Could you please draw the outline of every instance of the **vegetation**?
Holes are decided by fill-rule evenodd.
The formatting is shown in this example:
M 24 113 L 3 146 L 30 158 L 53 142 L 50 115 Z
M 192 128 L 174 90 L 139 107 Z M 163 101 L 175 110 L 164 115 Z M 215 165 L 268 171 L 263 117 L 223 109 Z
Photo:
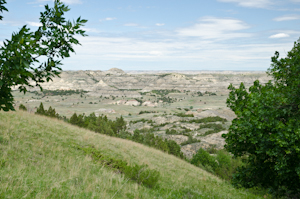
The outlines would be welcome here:
M 182 117 L 194 117 L 194 115 L 192 114 L 178 113 L 174 114 L 175 116 Z
M 216 152 L 216 156 L 214 156 L 210 155 L 207 151 L 201 148 L 197 151 L 197 152 L 193 157 L 191 161 L 191 163 L 212 173 L 215 174 L 223 179 L 227 180 L 231 180 L 233 175 L 235 174 L 237 166 L 238 167 L 244 165 L 241 158 L 233 158 L 227 151 L 223 150 L 219 150 Z
M 167 103 L 171 103 L 176 102 L 176 98 L 172 98 L 168 96 L 166 97 L 165 96 L 157 98 L 157 101 L 161 100 L 162 101 Z
M 42 102 L 39 107 L 38 106 L 36 113 L 34 114 L 37 114 L 46 116 L 55 118 L 60 119 L 65 121 L 69 121 L 68 120 L 65 116 L 60 116 L 57 112 L 56 114 L 55 108 L 54 110 L 51 106 L 47 109 L 49 110 L 45 110 Z
M 188 138 L 188 140 L 184 142 L 181 143 L 181 147 L 182 146 L 189 144 L 200 142 L 201 142 L 201 141 L 197 139 L 192 137 L 192 135 L 189 135 Z
M 142 119 L 131 121 L 129 122 L 132 124 L 137 124 L 135 123 L 141 122 L 146 123 L 146 122 L 151 124 L 154 122 L 152 120 L 148 120 L 143 118 Z
M 27 111 L 27 108 L 22 104 L 20 104 L 19 109 L 20 110 Z
M 141 111 L 137 114 L 142 115 L 140 114 L 151 113 L 158 113 L 158 111 Z
M 145 133 L 141 133 L 141 131 L 137 129 L 136 129 L 132 138 L 133 141 L 147 145 L 168 153 L 181 158 L 184 158 L 183 154 L 180 149 L 182 149 L 180 147 L 175 141 L 166 139 L 164 140 L 160 137 L 159 136 L 155 136 L 154 134 L 149 132 Z
M 206 124 L 200 125 L 199 129 L 206 128 L 212 128 L 212 130 L 207 131 L 201 136 L 205 136 L 210 134 L 217 133 L 221 131 L 226 130 L 226 128 L 224 128 L 221 124 L 209 123 L 210 124 Z
M 95 162 L 99 162 L 103 165 L 107 167 L 115 169 L 117 172 L 125 174 L 125 177 L 135 181 L 139 184 L 141 184 L 151 188 L 155 187 L 157 184 L 160 174 L 157 170 L 153 170 L 146 168 L 149 166 L 145 165 L 140 165 L 136 164 L 132 166 L 127 164 L 129 163 L 119 159 L 115 159 L 111 157 L 108 157 L 104 155 L 98 150 L 93 146 L 87 146 L 83 147 L 78 145 L 73 146 L 80 150 L 84 151 L 84 153 L 91 156 Z
M 48 90 L 44 89 L 40 92 L 34 91 L 29 91 L 30 93 L 34 93 L 35 95 L 52 96 L 63 96 L 68 95 L 79 94 L 84 95 L 82 94 L 87 93 L 87 91 L 79 90 Z
M 178 133 L 175 129 L 171 129 L 171 130 L 168 129 L 164 132 L 167 134 L 173 135 L 177 135 L 181 133 Z
M 114 121 L 110 120 L 105 116 L 102 115 L 97 117 L 94 112 L 87 116 L 85 114 L 81 114 L 77 115 L 75 112 L 70 119 L 63 117 L 61 117 L 50 105 L 49 110 L 45 111 L 42 102 L 37 110 L 36 114 L 44 115 L 46 116 L 53 117 L 67 121 L 74 125 L 91 130 L 95 132 L 107 135 L 121 138 L 135 141 L 144 144 L 148 146 L 153 147 L 181 158 L 184 158 L 183 154 L 180 150 L 180 146 L 176 142 L 172 141 L 163 140 L 159 137 L 153 135 L 154 128 L 148 129 L 135 130 L 133 135 L 132 135 L 126 131 L 126 123 L 122 116 Z
M 216 93 L 211 92 L 207 91 L 203 94 L 208 94 L 210 96 L 216 95 Z
M 222 199 L 229 198 L 235 199 L 244 198 L 250 199 L 263 198 L 245 191 L 234 189 L 231 185 L 204 171 L 178 158 L 148 147 L 129 141 L 91 132 L 52 118 L 47 118 L 23 112 L 0 112 L 0 151 L 0 174 L 1 178 L 0 185 L 0 198 L 117 198 L 218 198 Z M 132 180 L 124 173 L 120 173 L 116 169 L 103 165 L 103 162 L 95 160 L 91 153 L 87 153 L 73 146 L 79 146 L 83 148 L 93 148 L 107 158 L 124 161 L 133 167 L 137 165 L 141 166 L 146 163 L 151 171 L 156 171 L 161 174 L 156 186 L 150 188 L 138 184 L 136 180 Z
M 70 56 L 70 52 L 74 52 L 73 46 L 79 44 L 78 40 L 73 36 L 78 35 L 86 36 L 84 31 L 79 28 L 88 21 L 80 18 L 73 22 L 64 20 L 64 13 L 70 10 L 68 7 L 58 0 L 54 0 L 54 8 L 49 8 L 48 4 L 45 7 L 45 11 L 41 13 L 40 20 L 41 26 L 35 32 L 30 32 L 30 29 L 25 25 L 17 32 L 13 33 L 11 40 L 5 40 L 2 47 L 0 49 L 0 109 L 5 111 L 14 110 L 13 103 L 14 99 L 11 88 L 16 85 L 20 92 L 26 93 L 28 87 L 33 87 L 30 82 L 33 81 L 42 91 L 41 83 L 51 81 L 54 76 L 59 76 L 61 68 L 60 67 L 62 60 Z M 4 0 L 0 0 L 0 12 L 8 10 L 3 6 L 7 2 Z M 40 63 L 41 59 L 46 59 L 46 62 Z
M 199 119 L 195 119 L 187 120 L 188 121 L 182 120 L 181 122 L 196 123 L 201 123 L 216 122 L 223 122 L 221 123 L 227 122 L 227 120 L 218 116 L 214 116 L 216 117 L 208 117 Z
M 171 73 L 164 73 L 166 74 L 163 74 L 157 75 L 161 78 L 171 75 Z
M 153 198 L 157 197 L 164 198 L 260 198 L 259 196 L 248 193 L 243 190 L 235 190 L 228 184 L 174 157 L 150 148 L 122 139 L 117 139 L 71 126 L 55 119 L 40 117 L 23 112 L 11 113 L 0 112 L 0 148 L 1 152 L 0 159 L 0 168 L 0 198 L 20 198 L 25 195 L 30 198 L 54 198 L 61 197 L 84 198 L 88 197 L 107 198 Z M 161 174 L 157 182 L 149 186 L 145 184 L 143 180 L 138 180 L 137 175 L 132 175 L 148 169 L 152 172 Z M 170 142 L 168 146 L 173 154 L 181 148 L 174 142 Z M 123 161 L 127 163 L 128 173 L 117 170 Z M 158 138 L 153 138 L 149 133 L 148 143 L 160 142 Z M 137 185 L 142 181 L 143 186 Z M 121 130 L 118 135 L 122 134 Z
M 179 90 L 173 89 L 170 90 L 164 89 L 160 90 L 153 90 L 150 92 L 157 94 L 155 95 L 160 95 L 162 97 L 168 95 L 170 93 L 181 93 Z
M 300 80 L 299 76 L 300 70 L 299 64 L 300 54 L 300 45 L 298 40 L 287 54 L 286 58 L 280 58 L 277 51 L 273 57 L 271 66 L 268 70 L 268 74 L 273 77 L 273 81 L 269 81 L 266 85 L 262 85 L 258 80 L 253 83 L 248 92 L 242 82 L 238 89 L 231 85 L 229 87 L 230 93 L 226 103 L 235 113 L 237 118 L 233 120 L 228 133 L 223 135 L 226 140 L 226 149 L 236 156 L 248 155 L 247 164 L 238 168 L 237 173 L 233 178 L 233 184 L 237 186 L 250 187 L 260 186 L 269 189 L 271 193 L 297 198 L 300 198 L 300 124 L 299 120 L 300 116 L 299 106 L 300 102 Z

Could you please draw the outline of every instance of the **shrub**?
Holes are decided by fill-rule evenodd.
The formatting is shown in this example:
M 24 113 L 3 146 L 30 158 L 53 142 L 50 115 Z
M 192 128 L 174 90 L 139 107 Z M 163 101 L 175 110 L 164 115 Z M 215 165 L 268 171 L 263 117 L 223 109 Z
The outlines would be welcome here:
M 92 146 L 82 147 L 78 145 L 75 144 L 74 148 L 84 151 L 86 154 L 91 156 L 95 162 L 98 162 L 107 167 L 117 170 L 117 171 L 122 173 L 128 178 L 132 180 L 137 182 L 137 183 L 148 187 L 151 188 L 155 187 L 159 179 L 160 175 L 160 173 L 156 170 L 154 170 L 148 169 L 148 165 L 142 165 L 134 164 L 133 166 L 129 165 L 128 164 L 128 163 L 124 161 L 119 159 L 115 159 L 104 155 L 98 150 L 96 149 Z
M 211 156 L 208 152 L 201 148 L 197 151 L 197 152 L 193 157 L 191 161 L 191 165 L 192 164 L 196 166 L 201 167 L 201 165 L 209 170 L 210 170 L 210 167 L 214 172 L 217 168 L 218 166 L 218 162 L 217 164 L 215 157 Z
M 179 117 L 195 117 L 193 116 L 195 115 L 191 114 L 177 113 L 178 114 L 173 114 Z
M 167 129 L 166 132 L 166 134 L 176 135 L 180 134 L 174 129 L 170 129 L 172 130 Z
M 197 139 L 192 137 L 192 135 L 189 135 L 188 138 L 188 140 L 184 142 L 181 143 L 181 146 L 193 143 L 200 142 L 202 141 L 198 140 Z
M 218 150 L 217 153 L 216 160 L 217 160 L 219 165 L 215 171 L 216 174 L 223 179 L 227 180 L 231 180 L 234 173 L 235 174 L 236 172 L 237 167 L 244 165 L 243 164 L 241 158 L 233 158 L 227 151 L 223 150 Z
M 124 172 L 125 176 L 135 181 L 139 184 L 141 184 L 150 188 L 151 188 L 155 187 L 159 179 L 160 175 L 160 174 L 157 170 L 153 170 L 146 168 L 149 166 L 145 165 L 137 165 L 137 164 L 133 166 L 126 166 Z
M 27 108 L 22 104 L 20 104 L 19 109 L 20 110 L 27 111 Z

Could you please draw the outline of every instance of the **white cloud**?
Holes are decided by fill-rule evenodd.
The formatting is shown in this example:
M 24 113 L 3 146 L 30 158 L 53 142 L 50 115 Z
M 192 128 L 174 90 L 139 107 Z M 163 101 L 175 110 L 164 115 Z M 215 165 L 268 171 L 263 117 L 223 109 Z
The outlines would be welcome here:
M 271 5 L 273 4 L 271 0 L 219 0 L 217 1 L 223 2 L 236 3 L 240 6 L 244 7 L 248 7 L 263 8 L 267 8 Z
M 277 34 L 272 35 L 268 38 L 282 38 L 289 37 L 291 36 L 285 33 L 279 33 Z
M 93 28 L 88 28 L 82 27 L 81 29 L 87 32 L 99 33 L 102 32 L 97 29 Z
M 38 22 L 34 22 L 26 21 L 27 24 L 31 26 L 37 27 L 42 26 L 42 23 Z
M 104 19 L 107 21 L 115 20 L 117 18 L 108 17 Z
M 177 30 L 178 35 L 182 36 L 199 37 L 203 38 L 204 39 L 212 39 L 223 40 L 241 37 L 248 37 L 252 35 L 248 33 L 244 33 L 236 32 L 242 30 L 247 29 L 251 27 L 242 21 L 235 19 L 218 18 L 210 17 L 206 17 L 201 19 L 200 18 L 200 23 L 195 24 L 194 26 Z
M 118 19 L 114 17 L 108 17 L 104 19 L 100 19 L 99 21 L 101 22 L 104 21 L 110 21 Z
M 273 56 L 275 51 L 279 51 L 281 55 L 285 56 L 285 52 L 292 48 L 292 43 L 264 44 L 259 43 L 244 45 L 228 42 L 227 43 L 219 42 L 214 43 L 197 39 L 181 39 L 176 37 L 158 41 L 149 41 L 141 39 L 121 37 L 94 37 L 93 36 L 80 38 L 79 40 L 82 46 L 75 47 L 76 55 L 72 56 L 70 67 L 76 65 L 80 68 L 83 62 L 87 68 L 88 67 L 96 69 L 97 67 L 109 64 L 121 64 L 121 66 L 128 67 L 134 65 L 139 65 L 136 67 L 141 67 L 139 63 L 143 63 L 145 68 L 155 67 L 161 70 L 167 67 L 165 63 L 169 63 L 169 69 L 175 69 L 174 64 L 178 66 L 187 66 L 182 70 L 186 70 L 194 64 L 196 70 L 203 69 L 224 69 L 251 70 L 256 69 L 264 70 L 268 68 L 270 64 L 270 57 Z
M 126 23 L 128 24 L 124 24 L 124 26 L 130 26 L 135 27 L 133 26 L 138 26 L 138 24 L 134 23 Z
M 285 16 L 281 16 L 273 19 L 275 21 L 283 21 L 296 20 L 300 19 L 300 15 L 283 15 Z
M 159 51 L 150 51 L 149 54 L 152 55 L 160 56 L 164 54 L 163 53 Z
M 159 26 L 164 26 L 166 24 L 162 23 L 157 23 L 154 25 Z

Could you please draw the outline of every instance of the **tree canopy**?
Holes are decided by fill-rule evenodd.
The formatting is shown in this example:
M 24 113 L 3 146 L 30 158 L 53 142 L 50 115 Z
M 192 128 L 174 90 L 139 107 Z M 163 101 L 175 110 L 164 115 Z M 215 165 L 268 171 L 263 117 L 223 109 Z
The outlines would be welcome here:
M 14 110 L 13 104 L 12 87 L 18 87 L 19 91 L 26 93 L 28 87 L 38 86 L 42 91 L 41 83 L 51 81 L 53 77 L 59 76 L 61 70 L 61 61 L 65 58 L 70 57 L 70 53 L 74 51 L 73 45 L 80 45 L 79 41 L 73 36 L 77 35 L 86 36 L 85 31 L 80 28 L 88 21 L 80 17 L 75 21 L 72 22 L 64 18 L 64 14 L 70 10 L 67 6 L 58 0 L 54 0 L 54 7 L 50 8 L 47 4 L 45 7 L 45 11 L 40 13 L 40 27 L 35 31 L 31 31 L 25 24 L 18 32 L 14 32 L 10 40 L 5 40 L 2 47 L 0 47 L 0 110 L 8 111 L 9 110 Z M 0 14 L 4 11 L 8 11 L 4 5 L 6 4 L 5 0 L 0 0 Z M 0 20 L 2 20 L 3 16 L 0 16 Z
M 225 148 L 236 156 L 241 156 L 246 155 L 247 159 L 247 165 L 239 169 L 233 180 L 233 184 L 249 187 L 261 186 L 279 194 L 295 194 L 300 193 L 300 124 L 299 120 L 300 116 L 300 45 L 298 39 L 291 51 L 289 51 L 286 58 L 280 58 L 277 51 L 271 59 L 272 63 L 267 72 L 274 79 L 263 85 L 258 80 L 247 90 L 242 82 L 238 89 L 231 85 L 229 87 L 230 93 L 226 104 L 235 112 L 236 116 L 229 129 L 229 133 L 222 136 L 227 139 Z

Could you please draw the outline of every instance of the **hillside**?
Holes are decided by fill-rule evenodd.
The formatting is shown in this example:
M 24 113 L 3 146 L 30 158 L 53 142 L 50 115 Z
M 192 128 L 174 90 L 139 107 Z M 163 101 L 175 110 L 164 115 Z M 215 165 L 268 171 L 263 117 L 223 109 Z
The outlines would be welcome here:
M 61 121 L 31 114 L 24 112 L 0 112 L 0 198 L 260 198 L 245 191 L 234 189 L 231 185 L 204 171 L 182 160 L 154 149 L 126 140 L 106 136 L 72 126 Z M 158 187 L 148 188 L 126 178 L 121 174 L 92 160 L 92 158 L 81 151 L 73 147 L 74 144 L 84 146 L 92 146 L 103 154 L 110 157 L 124 160 L 130 164 L 148 164 L 149 168 L 158 170 L 161 176 L 158 182 Z

